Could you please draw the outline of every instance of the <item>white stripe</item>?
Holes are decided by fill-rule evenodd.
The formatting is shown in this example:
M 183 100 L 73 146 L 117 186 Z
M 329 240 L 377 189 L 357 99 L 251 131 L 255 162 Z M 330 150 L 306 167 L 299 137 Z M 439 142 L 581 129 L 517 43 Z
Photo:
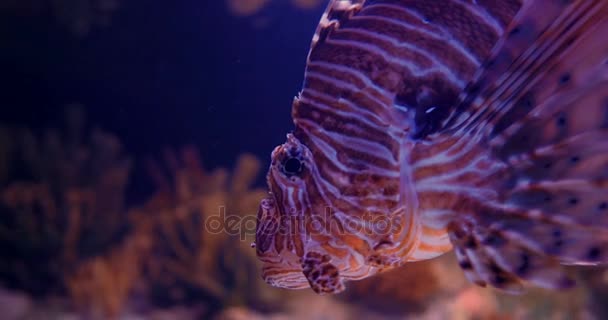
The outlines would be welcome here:
M 369 78 L 369 77 L 359 70 L 347 66 L 330 63 L 322 61 L 311 61 L 307 64 L 309 68 L 310 67 L 318 67 L 336 71 L 350 74 L 366 84 L 368 88 L 372 88 L 375 91 L 380 95 L 386 97 L 387 99 L 391 99 L 392 95 L 383 88 L 378 85 Z
M 458 2 L 465 7 L 469 12 L 477 17 L 484 22 L 487 26 L 491 27 L 497 36 L 501 36 L 504 30 L 496 18 L 495 18 L 485 10 L 476 4 L 472 4 L 462 1 Z
M 331 131 L 325 131 L 325 134 L 332 139 L 339 142 L 342 146 L 364 153 L 370 154 L 376 157 L 379 157 L 385 160 L 391 164 L 396 166 L 398 164 L 396 159 L 392 152 L 383 145 L 379 143 L 356 137 L 343 135 L 337 132 Z
M 341 89 L 349 90 L 349 91 L 358 93 L 363 95 L 376 103 L 380 106 L 386 106 L 387 102 L 379 100 L 375 96 L 371 95 L 367 91 L 357 87 L 348 82 L 337 79 L 333 77 L 324 75 L 316 72 L 308 71 L 305 77 L 309 79 L 311 78 L 315 78 L 324 82 L 329 83 Z
M 331 112 L 344 117 L 353 117 L 371 127 L 380 130 L 385 130 L 388 125 L 383 119 L 379 118 L 376 114 L 369 111 L 363 106 L 357 106 L 347 99 L 343 98 L 337 99 L 339 103 L 352 109 L 352 112 L 342 111 L 327 105 L 319 101 L 306 98 L 304 94 L 326 99 L 331 101 L 336 99 L 336 98 L 308 87 L 300 97 L 300 100 L 321 110 Z M 376 122 L 372 122 L 370 119 L 374 120 Z
M 417 65 L 389 54 L 384 51 L 383 49 L 371 44 L 351 40 L 329 39 L 325 42 L 339 46 L 354 47 L 377 55 L 383 58 L 388 63 L 402 67 L 415 76 L 420 77 L 435 74 L 443 74 L 447 76 L 447 79 L 460 88 L 464 88 L 467 83 L 459 79 L 455 78 L 453 74 L 447 74 L 440 68 L 426 68 L 422 69 Z

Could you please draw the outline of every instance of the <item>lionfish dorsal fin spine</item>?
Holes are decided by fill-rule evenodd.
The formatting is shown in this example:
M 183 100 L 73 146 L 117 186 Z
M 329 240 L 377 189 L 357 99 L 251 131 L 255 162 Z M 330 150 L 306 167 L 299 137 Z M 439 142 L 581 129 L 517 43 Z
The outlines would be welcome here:
M 564 275 L 560 264 L 580 265 L 608 263 L 608 134 L 608 44 L 605 40 L 605 33 L 608 28 L 608 2 L 601 0 L 560 1 L 538 0 L 526 3 L 494 50 L 492 56 L 467 90 L 462 101 L 450 118 L 444 136 L 459 139 L 478 153 L 477 159 L 488 158 L 501 165 L 481 186 L 491 192 L 483 201 L 475 200 L 471 192 L 465 197 L 465 190 L 471 191 L 478 184 L 462 179 L 453 183 L 470 203 L 460 206 L 460 213 L 452 217 L 448 230 L 459 261 L 470 280 L 514 292 L 522 279 L 538 286 L 555 289 L 572 286 L 572 281 Z
M 574 86 L 559 86 L 571 82 L 583 83 L 588 87 L 601 78 L 597 73 L 606 59 L 605 52 L 601 50 L 601 35 L 597 31 L 606 30 L 606 23 L 604 18 L 607 9 L 602 1 L 575 1 L 570 5 L 566 2 L 546 0 L 527 1 L 516 16 L 504 35 L 497 43 L 491 55 L 475 75 L 473 80 L 461 95 L 462 101 L 450 118 L 451 129 L 457 128 L 461 130 L 480 130 L 490 127 L 492 136 L 497 135 L 514 123 L 513 119 L 521 119 L 528 115 L 535 115 L 531 111 L 542 103 L 570 90 Z M 460 117 L 462 113 L 466 113 L 466 121 L 457 124 L 454 120 Z M 589 74 L 589 70 L 596 73 Z

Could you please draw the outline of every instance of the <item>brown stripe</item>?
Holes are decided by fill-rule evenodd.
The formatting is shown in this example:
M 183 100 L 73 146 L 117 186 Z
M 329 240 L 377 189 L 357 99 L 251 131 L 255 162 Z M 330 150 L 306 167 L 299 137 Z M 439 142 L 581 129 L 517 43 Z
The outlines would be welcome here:
M 384 0 L 381 2 L 405 7 L 409 10 L 416 11 L 430 23 L 447 28 L 454 38 L 472 51 L 478 57 L 486 57 L 497 40 L 499 35 L 495 33 L 491 27 L 481 21 L 461 4 L 454 1 L 422 1 Z
M 445 39 L 437 39 L 421 33 L 417 31 L 404 28 L 398 25 L 382 21 L 374 20 L 370 20 L 357 19 L 351 21 L 332 35 L 332 39 L 342 39 L 355 40 L 376 45 L 382 48 L 388 53 L 395 57 L 416 65 L 423 69 L 434 66 L 428 56 L 432 56 L 443 64 L 450 68 L 451 71 L 457 74 L 461 74 L 465 77 L 470 77 L 474 71 L 478 66 L 456 49 Z M 357 34 L 349 34 L 349 31 L 354 29 L 373 30 L 381 30 L 379 34 L 392 38 L 398 43 L 402 43 L 411 45 L 420 50 L 425 51 L 427 55 L 414 52 L 409 49 L 398 48 L 392 45 L 378 37 L 373 37 Z

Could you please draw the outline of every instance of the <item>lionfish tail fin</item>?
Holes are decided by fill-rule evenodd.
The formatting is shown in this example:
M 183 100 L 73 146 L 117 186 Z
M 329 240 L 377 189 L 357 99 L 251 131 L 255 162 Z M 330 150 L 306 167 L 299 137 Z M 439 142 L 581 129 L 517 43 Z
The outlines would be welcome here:
M 506 179 L 495 185 L 499 200 L 476 213 L 453 221 L 448 228 L 460 264 L 470 280 L 481 285 L 487 284 L 511 292 L 520 292 L 522 279 L 545 288 L 561 288 L 570 286 L 573 282 L 564 275 L 561 265 L 592 265 L 608 263 L 608 42 L 605 34 L 608 30 L 608 0 L 559 1 L 540 0 L 526 2 L 484 68 L 462 98 L 462 102 L 447 124 L 450 131 L 470 137 L 488 147 L 494 157 L 506 165 Z

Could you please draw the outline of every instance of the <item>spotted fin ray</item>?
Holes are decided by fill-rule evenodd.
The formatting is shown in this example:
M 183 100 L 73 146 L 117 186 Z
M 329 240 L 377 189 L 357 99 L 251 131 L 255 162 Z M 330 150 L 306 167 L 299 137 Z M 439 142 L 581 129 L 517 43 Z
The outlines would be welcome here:
M 561 1 L 553 0 L 526 1 L 491 56 L 461 97 L 462 101 L 445 124 L 445 132 L 468 139 L 487 148 L 492 156 L 505 165 L 504 177 L 492 187 L 498 195 L 498 199 L 469 214 L 456 216 L 449 224 L 448 231 L 461 266 L 470 280 L 481 285 L 489 285 L 511 292 L 520 292 L 524 281 L 546 288 L 563 288 L 573 284 L 562 272 L 561 265 L 592 265 L 608 263 L 608 43 L 605 39 L 608 28 L 608 0 Z

